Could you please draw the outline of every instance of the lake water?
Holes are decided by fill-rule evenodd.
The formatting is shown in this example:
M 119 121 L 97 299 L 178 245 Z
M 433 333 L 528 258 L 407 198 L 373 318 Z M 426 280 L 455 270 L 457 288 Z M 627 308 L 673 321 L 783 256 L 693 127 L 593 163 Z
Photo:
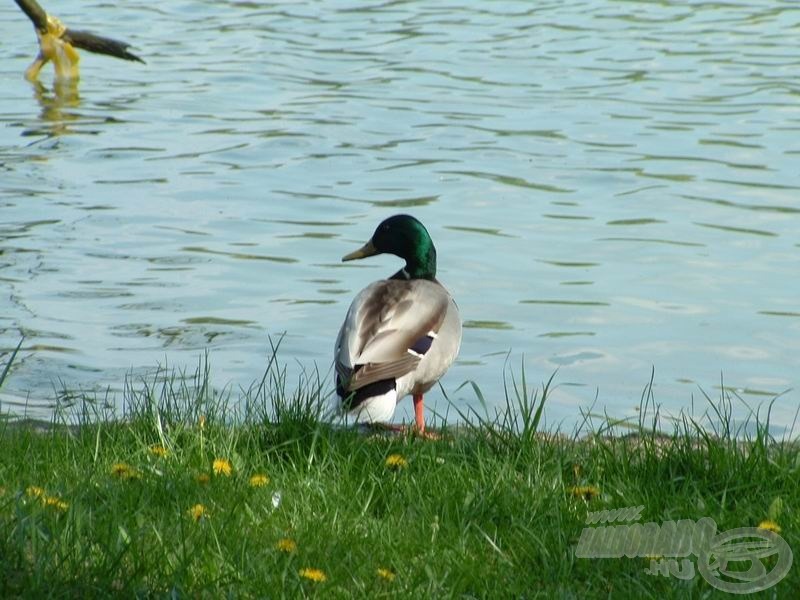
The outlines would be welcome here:
M 545 2 L 236 2 L 189 0 L 164 3 L 51 0 L 44 5 L 70 26 L 128 40 L 148 64 L 127 63 L 83 52 L 78 89 L 55 87 L 48 65 L 37 88 L 22 78 L 37 49 L 27 18 L 9 1 L 0 8 L 0 352 L 8 354 L 24 333 L 24 346 L 3 389 L 1 411 L 46 415 L 60 387 L 120 391 L 126 373 L 145 374 L 159 364 L 192 369 L 207 348 L 215 384 L 246 387 L 264 372 L 270 337 L 286 332 L 280 354 L 290 368 L 330 368 L 334 338 L 352 297 L 363 286 L 400 268 L 391 256 L 342 265 L 339 259 L 365 241 L 381 219 L 398 212 L 411 212 L 427 225 L 439 252 L 439 277 L 458 301 L 466 325 L 460 358 L 441 383 L 462 406 L 479 405 L 464 380 L 476 381 L 490 402 L 501 402 L 505 360 L 537 384 L 558 370 L 547 416 L 549 426 L 570 429 L 583 409 L 631 416 L 654 368 L 654 398 L 670 411 L 703 406 L 701 390 L 718 398 L 721 381 L 752 407 L 783 393 L 772 410 L 776 426 L 791 425 L 798 403 L 800 372 L 800 4 L 793 2 L 651 2 L 596 0 Z M 444 397 L 434 388 L 427 404 L 444 413 Z M 408 400 L 397 418 L 410 415 Z

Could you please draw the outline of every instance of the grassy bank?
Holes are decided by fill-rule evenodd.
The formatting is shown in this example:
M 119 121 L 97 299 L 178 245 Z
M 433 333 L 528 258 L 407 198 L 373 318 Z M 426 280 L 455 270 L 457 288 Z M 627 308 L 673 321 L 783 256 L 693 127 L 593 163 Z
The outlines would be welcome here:
M 442 440 L 425 440 L 412 436 L 371 435 L 321 422 L 325 390 L 316 374 L 290 386 L 273 363 L 261 383 L 235 397 L 219 397 L 207 386 L 208 374 L 203 367 L 191 377 L 165 376 L 127 386 L 122 419 L 110 420 L 94 402 L 79 402 L 61 413 L 84 421 L 80 427 L 37 428 L 2 420 L 0 431 L 0 597 L 235 597 L 503 597 L 648 598 L 729 597 L 698 576 L 688 580 L 644 574 L 648 558 L 578 559 L 574 552 L 589 511 L 643 506 L 641 522 L 713 517 L 720 531 L 757 524 L 771 517 L 791 547 L 799 548 L 796 500 L 800 495 L 800 458 L 794 445 L 773 442 L 760 422 L 750 440 L 737 439 L 728 427 L 711 436 L 690 419 L 680 420 L 671 436 L 656 432 L 647 421 L 655 412 L 645 399 L 635 436 L 610 437 L 602 429 L 581 438 L 536 432 L 547 389 L 532 390 L 509 379 L 505 409 L 491 419 L 468 415 L 467 424 L 442 432 Z M 788 597 L 800 587 L 800 570 L 795 566 L 779 584 L 757 597 Z M 724 398 L 715 408 L 726 417 Z

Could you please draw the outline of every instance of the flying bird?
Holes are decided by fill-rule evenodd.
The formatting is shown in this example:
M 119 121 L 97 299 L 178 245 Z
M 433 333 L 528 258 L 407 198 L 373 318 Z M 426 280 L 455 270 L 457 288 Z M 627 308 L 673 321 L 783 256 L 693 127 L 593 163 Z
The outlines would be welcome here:
M 144 63 L 143 60 L 129 51 L 130 44 L 84 31 L 76 30 L 67 27 L 57 18 L 49 14 L 34 0 L 14 0 L 33 23 L 40 47 L 38 55 L 26 70 L 25 77 L 30 81 L 35 81 L 41 69 L 47 62 L 52 61 L 57 79 L 79 79 L 79 57 L 77 48 L 122 59 Z

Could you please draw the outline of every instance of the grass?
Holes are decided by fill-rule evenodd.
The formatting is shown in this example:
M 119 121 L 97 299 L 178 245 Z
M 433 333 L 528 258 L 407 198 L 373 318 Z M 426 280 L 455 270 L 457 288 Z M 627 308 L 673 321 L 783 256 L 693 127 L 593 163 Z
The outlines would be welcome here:
M 550 384 L 532 390 L 524 376 L 509 375 L 501 410 L 462 411 L 462 425 L 444 429 L 441 441 L 408 436 L 369 435 L 324 421 L 326 400 L 324 379 L 313 371 L 291 386 L 273 358 L 262 381 L 236 395 L 212 391 L 205 359 L 194 374 L 161 373 L 148 381 L 126 383 L 122 415 L 113 415 L 97 400 L 65 395 L 73 404 L 57 412 L 54 425 L 45 428 L 0 421 L 0 597 L 222 597 L 553 598 L 728 598 L 698 575 L 688 580 L 644 574 L 649 562 L 642 558 L 600 559 L 576 558 L 575 549 L 589 511 L 642 506 L 642 522 L 712 517 L 721 531 L 773 519 L 790 547 L 798 548 L 800 480 L 800 456 L 794 444 L 774 441 L 768 434 L 768 416 L 743 435 L 731 425 L 728 397 L 709 404 L 722 427 L 712 433 L 688 416 L 675 420 L 668 434 L 656 428 L 657 412 L 648 387 L 632 435 L 609 435 L 618 424 L 610 418 L 587 434 L 569 436 L 537 430 Z M 789 597 L 800 585 L 796 567 L 778 585 L 753 597 Z

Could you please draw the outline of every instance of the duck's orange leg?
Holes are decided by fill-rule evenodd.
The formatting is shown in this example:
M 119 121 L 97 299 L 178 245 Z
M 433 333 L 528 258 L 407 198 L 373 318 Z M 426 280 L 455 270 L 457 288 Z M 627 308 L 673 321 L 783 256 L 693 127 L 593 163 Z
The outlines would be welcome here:
M 424 439 L 433 440 L 440 440 L 442 435 L 434 431 L 426 430 L 424 418 L 424 405 L 423 394 L 414 394 L 413 397 L 415 416 L 415 432 Z
M 417 429 L 420 433 L 424 433 L 425 429 L 424 414 L 424 403 L 423 394 L 413 394 L 413 398 L 415 417 L 415 421 Z

